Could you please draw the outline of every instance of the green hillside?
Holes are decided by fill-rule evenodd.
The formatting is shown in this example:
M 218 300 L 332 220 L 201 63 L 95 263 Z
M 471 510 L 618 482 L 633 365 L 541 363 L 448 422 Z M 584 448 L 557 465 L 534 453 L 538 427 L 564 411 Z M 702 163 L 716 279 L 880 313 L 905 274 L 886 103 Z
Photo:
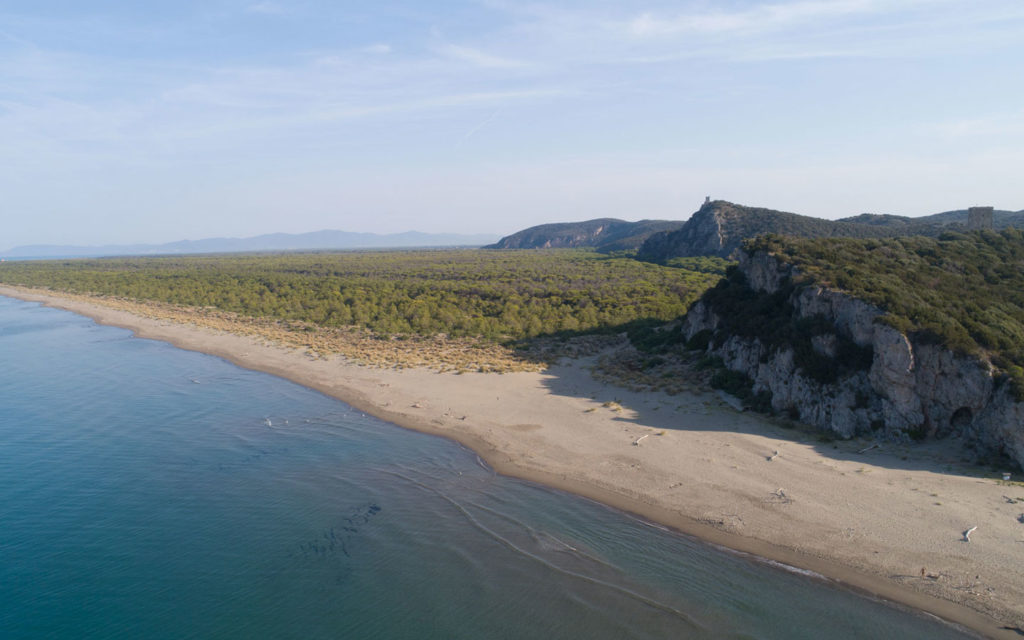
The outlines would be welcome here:
M 582 222 L 554 223 L 540 225 L 528 228 L 502 238 L 496 243 L 484 248 L 491 249 L 585 248 L 592 248 L 603 253 L 624 252 L 635 252 L 652 234 L 677 230 L 685 224 L 681 221 L 645 220 L 630 222 L 612 218 L 602 218 Z
M 842 221 L 835 221 L 764 208 L 740 205 L 724 201 L 712 201 L 704 204 L 679 230 L 652 233 L 638 250 L 638 259 L 662 263 L 677 257 L 710 255 L 728 258 L 737 252 L 745 240 L 769 233 L 808 238 L 848 237 L 857 238 L 878 238 L 914 235 L 937 236 L 944 230 L 939 225 L 901 217 L 864 215 Z

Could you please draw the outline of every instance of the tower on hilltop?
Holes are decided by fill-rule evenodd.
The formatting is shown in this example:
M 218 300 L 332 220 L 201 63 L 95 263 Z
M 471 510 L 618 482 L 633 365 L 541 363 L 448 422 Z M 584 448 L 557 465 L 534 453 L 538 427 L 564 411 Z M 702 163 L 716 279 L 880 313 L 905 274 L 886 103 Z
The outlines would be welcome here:
M 977 206 L 968 208 L 967 230 L 972 230 L 993 229 L 993 221 L 994 207 L 988 206 Z

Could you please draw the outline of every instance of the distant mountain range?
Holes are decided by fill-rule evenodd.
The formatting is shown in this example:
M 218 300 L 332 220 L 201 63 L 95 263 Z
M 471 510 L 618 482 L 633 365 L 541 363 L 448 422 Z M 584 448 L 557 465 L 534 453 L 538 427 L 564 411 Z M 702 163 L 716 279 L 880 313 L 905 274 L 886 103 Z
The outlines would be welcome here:
M 109 245 L 99 246 L 47 245 L 27 245 L 0 252 L 0 256 L 12 258 L 27 257 L 41 258 L 52 257 L 86 257 L 109 256 L 244 252 L 335 249 L 400 248 L 456 246 L 479 246 L 495 241 L 495 235 L 431 234 L 413 231 L 393 234 L 360 233 L 330 230 L 298 234 L 276 233 L 244 238 L 212 238 L 197 240 L 185 240 L 162 244 Z
M 731 257 L 745 239 L 769 233 L 809 238 L 828 237 L 886 237 L 920 235 L 935 237 L 945 230 L 966 229 L 967 210 L 953 210 L 919 218 L 882 214 L 865 214 L 838 220 L 831 220 L 762 208 L 750 207 L 719 200 L 706 203 L 686 221 L 647 220 L 631 222 L 608 218 L 580 222 L 547 224 L 529 228 L 508 236 L 484 248 L 501 249 L 519 249 L 584 247 L 606 252 L 621 250 L 636 251 L 640 259 L 659 262 L 678 257 L 709 255 Z M 1011 226 L 1024 228 L 1024 211 L 996 210 L 992 218 L 995 229 Z

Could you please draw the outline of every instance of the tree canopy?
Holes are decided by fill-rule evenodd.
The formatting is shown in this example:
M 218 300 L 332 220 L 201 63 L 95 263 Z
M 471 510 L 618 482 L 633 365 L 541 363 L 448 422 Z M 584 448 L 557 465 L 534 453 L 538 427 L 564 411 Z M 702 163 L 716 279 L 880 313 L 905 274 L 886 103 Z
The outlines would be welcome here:
M 599 330 L 643 319 L 671 320 L 677 317 L 725 272 L 725 261 L 702 258 L 689 265 L 684 259 L 670 267 L 644 263 L 622 257 L 604 256 L 587 250 L 510 251 L 450 250 L 420 250 L 127 258 L 8 262 L 0 265 L 0 282 L 66 291 L 163 302 L 192 307 L 212 307 L 249 316 L 295 320 L 325 326 L 360 326 L 383 335 L 417 334 L 422 335 L 478 336 L 501 341 L 565 332 Z

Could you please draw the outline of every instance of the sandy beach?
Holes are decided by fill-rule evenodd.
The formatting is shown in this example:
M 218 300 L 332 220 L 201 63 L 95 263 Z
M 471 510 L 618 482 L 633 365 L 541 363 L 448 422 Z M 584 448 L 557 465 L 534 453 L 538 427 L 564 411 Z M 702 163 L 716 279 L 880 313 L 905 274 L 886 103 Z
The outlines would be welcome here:
M 0 286 L 0 295 L 45 303 L 184 348 L 219 356 L 245 368 L 267 372 L 328 394 L 389 422 L 454 439 L 478 453 L 496 471 L 582 495 L 722 546 L 814 572 L 843 584 L 942 617 L 994 638 L 1024 636 L 1024 483 L 1003 481 L 999 471 L 962 463 L 956 441 L 907 446 L 866 440 L 836 441 L 733 408 L 732 399 L 710 392 L 638 392 L 597 381 L 589 373 L 595 357 L 567 359 L 542 371 L 487 373 L 370 366 L 339 356 L 325 358 L 249 336 L 148 317 L 86 300 Z

